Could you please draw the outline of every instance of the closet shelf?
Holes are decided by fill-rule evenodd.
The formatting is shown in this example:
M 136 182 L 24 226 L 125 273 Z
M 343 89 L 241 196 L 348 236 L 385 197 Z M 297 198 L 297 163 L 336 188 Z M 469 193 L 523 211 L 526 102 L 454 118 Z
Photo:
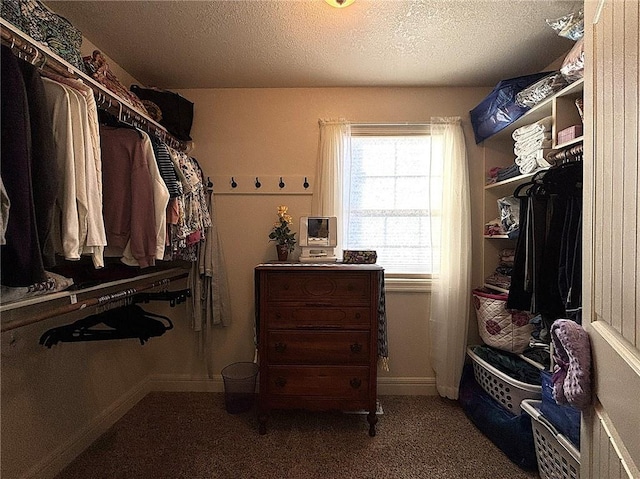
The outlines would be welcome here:
M 569 97 L 574 95 L 578 95 L 583 91 L 584 83 L 584 79 L 579 79 L 554 94 L 533 107 L 517 120 L 504 129 L 489 138 L 496 140 L 511 138 L 512 132 L 516 129 L 523 126 L 534 123 L 548 116 L 551 116 L 553 112 L 553 104 L 556 99 L 560 97 Z
M 561 150 L 569 147 L 583 142 L 583 136 L 579 136 L 569 141 L 559 144 L 557 144 L 554 148 L 554 150 Z
M 16 319 L 9 318 L 0 322 L 0 332 L 8 331 L 27 326 L 48 319 L 88 308 L 92 306 L 100 306 L 130 297 L 140 292 L 163 286 L 168 286 L 169 282 L 188 278 L 189 272 L 183 268 L 173 268 L 126 279 L 109 282 L 96 286 L 74 291 L 67 291 L 45 295 L 0 306 L 0 312 L 5 314 L 12 311 L 22 311 L 29 307 L 41 307 L 32 314 L 22 314 Z M 58 305 L 68 299 L 69 303 Z
M 161 125 L 131 105 L 127 103 L 121 98 L 85 73 L 79 70 L 48 48 L 15 27 L 0 16 L 0 32 L 3 44 L 10 47 L 18 56 L 43 69 L 65 77 L 79 79 L 93 90 L 98 107 L 111 113 L 121 121 L 140 128 L 157 137 L 172 148 L 183 151 L 187 149 L 186 143 L 175 138 Z
M 488 190 L 505 186 L 509 186 L 516 185 L 525 181 L 533 177 L 537 173 L 544 170 L 546 170 L 549 168 L 541 168 L 533 172 L 528 174 L 520 175 L 498 182 L 485 185 L 485 190 Z

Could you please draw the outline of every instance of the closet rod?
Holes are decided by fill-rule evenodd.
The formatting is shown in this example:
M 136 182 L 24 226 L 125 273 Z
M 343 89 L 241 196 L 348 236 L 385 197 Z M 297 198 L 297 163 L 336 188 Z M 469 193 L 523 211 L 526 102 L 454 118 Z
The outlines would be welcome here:
M 79 302 L 47 310 L 29 317 L 8 321 L 0 326 L 0 332 L 5 332 L 40 322 L 44 320 L 59 316 L 87 308 L 91 306 L 108 304 L 113 301 L 120 300 L 124 298 L 131 297 L 140 292 L 155 288 L 159 286 L 165 285 L 170 281 L 181 279 L 188 277 L 190 273 L 182 273 L 134 288 L 130 288 L 117 292 L 97 297 L 92 298 Z
M 19 52 L 31 60 L 26 60 L 44 70 L 48 70 L 59 75 L 82 80 L 87 86 L 91 87 L 94 93 L 98 107 L 115 115 L 122 121 L 133 124 L 156 136 L 174 149 L 183 151 L 187 150 L 187 145 L 174 137 L 161 125 L 127 103 L 114 93 L 86 74 L 67 62 L 56 54 L 9 23 L 4 19 L 0 17 L 0 31 L 3 44 L 9 46 L 13 51 L 17 48 Z

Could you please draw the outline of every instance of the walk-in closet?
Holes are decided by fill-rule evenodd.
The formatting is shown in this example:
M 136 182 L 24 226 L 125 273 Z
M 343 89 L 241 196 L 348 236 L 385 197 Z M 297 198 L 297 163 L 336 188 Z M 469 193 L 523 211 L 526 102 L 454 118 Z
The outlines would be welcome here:
M 152 478 L 219 478 L 640 479 L 640 294 L 639 186 L 640 74 L 640 2 L 636 0 L 300 0 L 122 1 L 0 0 L 1 66 L 0 257 L 0 476 L 9 479 Z

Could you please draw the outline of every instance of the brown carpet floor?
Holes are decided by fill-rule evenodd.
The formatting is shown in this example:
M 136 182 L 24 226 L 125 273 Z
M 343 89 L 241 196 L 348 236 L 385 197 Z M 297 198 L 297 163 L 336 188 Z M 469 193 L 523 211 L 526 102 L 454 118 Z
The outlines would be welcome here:
M 369 437 L 366 415 L 296 411 L 275 411 L 269 419 L 267 435 L 258 435 L 256 411 L 232 415 L 225 411 L 223 393 L 150 393 L 108 431 L 58 475 L 56 479 L 150 478 L 155 479 L 272 479 L 423 479 L 531 479 L 539 476 L 521 470 L 476 429 L 456 402 L 426 396 L 381 396 L 380 401 L 385 414 L 379 416 L 376 437 Z

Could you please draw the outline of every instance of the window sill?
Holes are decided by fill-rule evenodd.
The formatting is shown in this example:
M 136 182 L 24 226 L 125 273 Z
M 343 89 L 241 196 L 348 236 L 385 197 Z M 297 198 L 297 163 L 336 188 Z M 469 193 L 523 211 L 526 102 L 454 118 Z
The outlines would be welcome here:
M 396 275 L 391 276 L 385 276 L 385 291 L 388 292 L 417 293 L 429 293 L 432 291 L 433 279 L 429 278 L 419 278 Z

